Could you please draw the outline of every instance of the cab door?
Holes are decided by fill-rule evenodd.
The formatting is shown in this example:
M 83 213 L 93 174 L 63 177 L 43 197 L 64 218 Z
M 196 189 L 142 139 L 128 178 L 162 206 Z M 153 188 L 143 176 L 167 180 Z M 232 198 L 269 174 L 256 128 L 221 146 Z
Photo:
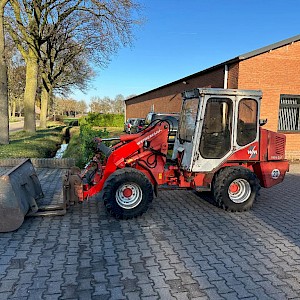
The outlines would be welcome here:
M 195 140 L 190 167 L 190 170 L 194 172 L 208 172 L 212 171 L 228 161 L 253 161 L 258 160 L 259 144 L 259 121 L 258 117 L 260 96 L 256 97 L 249 95 L 245 92 L 241 92 L 241 94 L 234 95 L 214 96 L 208 97 L 206 101 L 206 107 L 200 120 L 198 129 L 195 133 Z
M 180 157 L 180 167 L 185 170 L 192 172 L 210 172 L 217 168 L 228 160 L 237 159 L 233 156 L 239 151 L 239 160 L 249 160 L 249 151 L 258 144 L 259 135 L 258 126 L 258 121 L 259 103 L 261 96 L 261 92 L 257 91 L 237 90 L 207 89 L 198 89 L 199 98 L 193 97 L 185 97 L 183 102 L 178 134 L 174 149 L 173 158 Z M 258 158 L 253 156 L 253 160 Z
M 223 162 L 232 152 L 234 127 L 235 101 L 234 97 L 226 96 L 228 97 L 220 96 L 213 96 L 205 98 L 205 109 L 202 110 L 202 114 L 200 117 L 198 129 L 195 133 L 195 141 L 193 149 L 193 158 L 191 162 L 191 171 L 196 172 L 211 171 Z

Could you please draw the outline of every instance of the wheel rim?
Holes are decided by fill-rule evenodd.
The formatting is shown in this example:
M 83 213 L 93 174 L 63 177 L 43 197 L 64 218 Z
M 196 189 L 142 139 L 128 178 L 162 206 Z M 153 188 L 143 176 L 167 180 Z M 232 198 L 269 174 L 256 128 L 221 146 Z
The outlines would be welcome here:
M 230 185 L 228 189 L 228 194 L 230 199 L 235 203 L 242 203 L 248 200 L 251 194 L 251 187 L 248 181 L 244 179 L 235 179 Z
M 125 209 L 132 209 L 140 204 L 140 203 L 142 199 L 142 191 L 139 185 L 135 183 L 127 183 L 123 184 L 117 189 L 116 194 L 116 200 L 119 206 Z

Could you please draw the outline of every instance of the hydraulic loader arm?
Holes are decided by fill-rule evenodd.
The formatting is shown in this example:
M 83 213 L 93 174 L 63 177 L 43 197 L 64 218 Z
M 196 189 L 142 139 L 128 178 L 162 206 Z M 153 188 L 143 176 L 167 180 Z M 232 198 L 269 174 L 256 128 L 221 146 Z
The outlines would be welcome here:
M 121 141 L 112 147 L 107 147 L 103 142 L 108 139 L 95 138 L 95 142 L 97 143 L 97 149 L 107 157 L 103 160 L 100 159 L 100 155 L 96 154 L 94 158 L 80 174 L 77 174 L 81 180 L 80 186 L 77 185 L 74 189 L 77 194 L 80 202 L 81 201 L 100 192 L 103 188 L 108 177 L 118 169 L 129 167 L 137 169 L 143 172 L 153 184 L 159 184 L 162 179 L 162 175 L 166 161 L 166 157 L 168 149 L 167 139 L 168 141 L 169 126 L 167 122 L 163 121 L 148 127 L 143 131 L 136 134 L 119 136 L 118 140 Z

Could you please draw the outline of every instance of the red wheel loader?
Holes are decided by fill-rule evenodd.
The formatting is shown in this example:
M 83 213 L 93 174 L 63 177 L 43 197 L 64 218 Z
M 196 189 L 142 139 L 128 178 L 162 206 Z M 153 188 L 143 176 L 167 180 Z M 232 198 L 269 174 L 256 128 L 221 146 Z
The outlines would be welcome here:
M 216 205 L 228 211 L 244 211 L 250 209 L 258 194 L 260 187 L 268 188 L 281 182 L 289 168 L 288 162 L 285 158 L 285 135 L 261 128 L 259 119 L 262 94 L 260 91 L 200 88 L 184 92 L 178 130 L 172 155 L 172 159 L 167 159 L 168 149 L 168 136 L 170 124 L 162 120 L 158 120 L 137 134 L 124 135 L 119 138 L 105 139 L 95 138 L 97 145 L 97 151 L 93 159 L 83 171 L 75 169 L 69 171 L 64 180 L 64 197 L 67 202 L 82 201 L 101 192 L 107 210 L 114 216 L 121 219 L 129 219 L 140 215 L 147 211 L 149 205 L 160 187 L 193 189 L 197 191 L 211 191 Z M 105 145 L 105 141 L 118 139 L 118 143 L 111 147 Z
M 118 138 L 105 139 L 95 138 L 97 150 L 93 159 L 82 171 L 74 167 L 68 170 L 63 179 L 63 204 L 42 206 L 35 201 L 43 197 L 42 188 L 31 161 L 27 159 L 0 177 L 0 232 L 14 231 L 22 225 L 25 216 L 43 216 L 64 215 L 68 206 L 75 202 L 81 202 L 88 198 L 101 192 L 107 210 L 116 218 L 125 219 L 136 217 L 146 212 L 153 199 L 153 195 L 158 193 L 159 188 L 177 188 L 193 189 L 197 191 L 211 191 L 215 204 L 223 209 L 231 211 L 242 211 L 250 209 L 257 196 L 260 187 L 268 188 L 281 182 L 289 168 L 288 162 L 285 158 L 285 135 L 264 129 L 260 125 L 259 115 L 262 94 L 258 91 L 212 89 L 201 88 L 184 92 L 179 124 L 171 159 L 167 159 L 168 151 L 168 139 L 170 124 L 165 120 L 156 120 L 141 132 L 134 134 L 126 134 Z M 116 144 L 110 148 L 104 144 L 109 140 L 117 140 Z

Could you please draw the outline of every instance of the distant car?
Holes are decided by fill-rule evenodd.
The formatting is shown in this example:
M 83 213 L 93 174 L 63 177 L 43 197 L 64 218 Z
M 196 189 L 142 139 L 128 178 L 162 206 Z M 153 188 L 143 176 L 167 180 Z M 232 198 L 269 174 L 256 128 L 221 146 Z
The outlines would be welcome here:
M 130 129 L 130 133 L 137 133 L 141 131 L 145 126 L 145 119 L 141 118 L 139 118 L 135 120 Z
M 124 132 L 126 133 L 130 133 L 131 126 L 132 126 L 134 122 L 137 118 L 129 118 L 124 124 Z
M 179 113 L 161 113 L 149 112 L 145 120 L 145 125 L 155 124 L 155 123 L 160 121 L 163 120 L 168 122 L 170 126 L 169 131 L 169 135 L 168 142 L 169 148 L 172 148 L 174 144 L 176 135 L 178 130 Z

